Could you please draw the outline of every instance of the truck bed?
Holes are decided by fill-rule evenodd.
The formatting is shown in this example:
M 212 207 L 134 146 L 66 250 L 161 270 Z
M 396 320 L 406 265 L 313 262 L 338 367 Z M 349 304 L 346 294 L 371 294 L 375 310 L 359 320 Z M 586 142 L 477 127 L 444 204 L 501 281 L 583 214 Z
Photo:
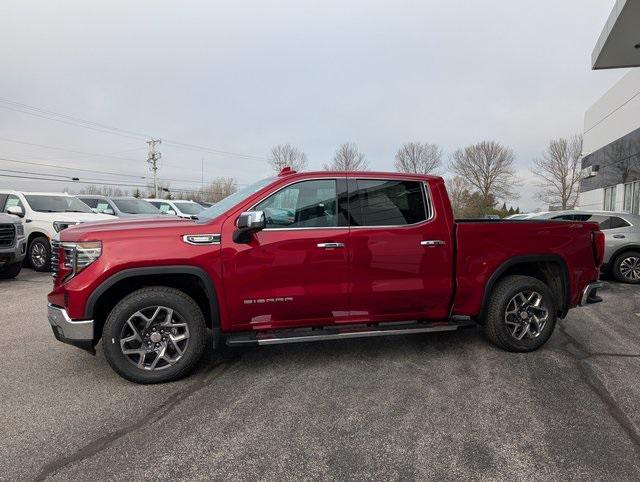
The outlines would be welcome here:
M 491 278 L 496 278 L 508 271 L 510 266 L 527 259 L 545 260 L 555 263 L 559 266 L 559 270 L 554 276 L 567 278 L 557 280 L 559 284 L 564 282 L 568 301 L 566 309 L 578 305 L 580 294 L 579 287 L 590 281 L 598 279 L 599 271 L 594 259 L 592 232 L 599 229 L 596 223 L 565 221 L 531 220 L 486 220 L 462 220 L 455 223 L 456 254 L 455 273 L 456 284 L 452 310 L 452 314 L 474 316 L 481 312 L 484 292 L 479 286 L 489 287 Z

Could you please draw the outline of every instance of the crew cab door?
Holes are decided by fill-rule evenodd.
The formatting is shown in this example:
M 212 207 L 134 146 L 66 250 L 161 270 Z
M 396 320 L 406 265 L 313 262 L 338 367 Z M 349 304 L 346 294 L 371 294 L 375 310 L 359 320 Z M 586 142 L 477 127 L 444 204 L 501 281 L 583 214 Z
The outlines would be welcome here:
M 349 250 L 351 260 L 352 286 L 350 300 L 350 312 L 354 319 L 381 321 L 424 319 L 442 319 L 447 317 L 453 289 L 453 250 L 451 229 L 444 214 L 435 211 L 428 186 L 423 180 L 414 180 L 350 178 L 348 182 L 349 190 L 349 212 L 351 227 Z
M 251 210 L 265 212 L 266 228 L 253 234 L 248 244 L 233 243 L 232 235 L 238 215 L 228 218 L 223 228 L 223 272 L 227 310 L 230 321 L 236 329 L 249 329 L 257 327 L 280 327 L 292 324 L 330 324 L 347 318 L 349 282 L 347 250 L 349 230 L 342 205 L 346 203 L 346 179 L 321 178 L 294 182 L 281 188 L 256 204 Z

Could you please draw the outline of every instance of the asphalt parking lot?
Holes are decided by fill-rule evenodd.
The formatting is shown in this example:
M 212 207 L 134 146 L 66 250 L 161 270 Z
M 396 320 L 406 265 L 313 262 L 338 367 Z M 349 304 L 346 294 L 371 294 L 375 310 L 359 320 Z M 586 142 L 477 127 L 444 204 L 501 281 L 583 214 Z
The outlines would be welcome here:
M 168 478 L 191 479 L 460 479 L 640 479 L 640 288 L 608 282 L 603 290 L 604 303 L 573 311 L 542 350 L 529 354 L 507 354 L 487 344 L 476 329 L 449 334 L 404 336 L 226 350 L 207 357 L 193 376 L 180 382 L 151 386 L 137 386 L 118 377 L 108 366 L 100 349 L 95 357 L 55 341 L 46 320 L 45 297 L 51 277 L 25 269 L 16 280 L 0 283 L 0 377 L 2 442 L 0 446 L 0 477 L 4 480 L 52 478 L 62 480 Z

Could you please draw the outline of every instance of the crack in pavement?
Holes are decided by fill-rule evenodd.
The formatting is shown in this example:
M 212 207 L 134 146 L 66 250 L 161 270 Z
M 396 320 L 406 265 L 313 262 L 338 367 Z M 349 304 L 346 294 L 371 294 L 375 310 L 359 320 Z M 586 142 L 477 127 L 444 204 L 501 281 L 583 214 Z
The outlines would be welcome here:
M 587 347 L 567 332 L 562 320 L 558 320 L 557 326 L 560 332 L 567 338 L 567 342 L 562 347 L 567 354 L 576 361 L 579 370 L 582 377 L 591 390 L 601 399 L 609 413 L 618 423 L 628 435 L 634 444 L 635 449 L 640 455 L 640 433 L 633 422 L 619 406 L 615 398 L 600 380 L 594 370 L 584 362 L 591 358 L 599 356 L 636 358 L 640 355 L 635 355 L 612 353 L 593 353 L 589 351 Z M 570 350 L 566 349 L 568 345 L 572 345 L 580 354 L 576 354 Z
M 162 419 L 188 398 L 207 386 L 222 375 L 242 358 L 238 355 L 231 358 L 223 360 L 206 369 L 204 376 L 183 390 L 178 390 L 170 396 L 158 407 L 140 418 L 130 426 L 111 432 L 88 443 L 71 454 L 57 458 L 43 466 L 39 473 L 33 480 L 38 481 L 44 480 L 48 477 L 54 475 L 62 468 L 90 457 L 109 447 L 117 440 L 133 432 L 141 429 Z

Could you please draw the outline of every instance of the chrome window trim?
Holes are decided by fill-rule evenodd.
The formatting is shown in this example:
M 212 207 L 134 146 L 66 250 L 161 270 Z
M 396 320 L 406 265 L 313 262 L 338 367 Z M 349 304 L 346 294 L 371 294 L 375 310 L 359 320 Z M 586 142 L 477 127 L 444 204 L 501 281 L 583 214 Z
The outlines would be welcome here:
M 420 183 L 422 188 L 423 199 L 425 203 L 425 211 L 426 219 L 416 223 L 401 225 L 360 226 L 313 227 L 281 228 L 266 228 L 261 231 L 290 231 L 305 230 L 350 229 L 364 229 L 405 228 L 410 228 L 419 226 L 423 224 L 427 224 L 435 218 L 435 211 L 431 189 L 427 181 L 423 179 L 404 179 L 404 180 L 413 181 Z M 300 180 L 296 180 L 284 185 L 277 190 L 267 195 L 254 204 L 249 208 L 241 211 L 252 211 L 257 206 L 265 200 L 286 188 L 294 184 L 307 181 L 322 180 L 333 180 L 337 183 L 337 179 L 355 179 L 384 181 L 403 180 L 392 178 L 382 178 L 374 176 L 369 177 L 365 175 L 356 177 L 316 177 Z M 336 195 L 338 194 L 336 189 Z

